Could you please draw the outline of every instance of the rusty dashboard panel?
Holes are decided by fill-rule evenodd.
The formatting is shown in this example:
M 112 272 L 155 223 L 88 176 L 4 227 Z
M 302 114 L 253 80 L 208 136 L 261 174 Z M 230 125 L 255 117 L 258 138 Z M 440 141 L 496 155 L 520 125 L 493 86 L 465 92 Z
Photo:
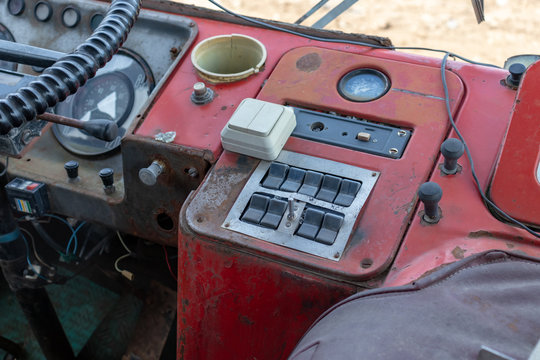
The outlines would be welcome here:
M 203 158 L 205 153 L 187 149 L 182 157 L 177 156 L 178 146 L 161 141 L 136 137 L 133 133 L 196 37 L 198 30 L 193 20 L 174 14 L 142 9 L 138 20 L 119 53 L 87 83 L 83 89 L 52 110 L 59 114 L 84 120 L 97 118 L 115 120 L 119 128 L 119 136 L 110 143 L 92 138 L 80 130 L 57 125 L 46 127 L 40 137 L 31 140 L 22 155 L 21 161 L 13 161 L 9 168 L 10 175 L 31 179 L 39 179 L 47 184 L 52 212 L 102 224 L 125 232 L 168 245 L 176 245 L 177 214 L 187 193 L 196 187 L 209 165 Z M 105 14 L 108 4 L 99 2 L 57 0 L 49 1 L 50 17 L 39 18 L 34 9 L 38 4 L 38 0 L 25 0 L 25 11 L 15 16 L 7 11 L 0 12 L 0 22 L 5 30 L 10 32 L 14 41 L 60 52 L 70 52 L 93 32 Z M 137 176 L 139 170 L 150 166 L 153 161 L 159 161 L 165 167 L 158 184 L 151 191 Z M 99 175 L 100 169 L 113 169 L 114 192 L 106 192 Z M 70 181 L 64 169 L 64 163 L 75 160 L 79 164 L 77 181 Z M 42 72 L 42 68 L 19 65 L 17 71 L 36 76 Z M 1 0 L 0 6 L 5 9 L 7 1 Z

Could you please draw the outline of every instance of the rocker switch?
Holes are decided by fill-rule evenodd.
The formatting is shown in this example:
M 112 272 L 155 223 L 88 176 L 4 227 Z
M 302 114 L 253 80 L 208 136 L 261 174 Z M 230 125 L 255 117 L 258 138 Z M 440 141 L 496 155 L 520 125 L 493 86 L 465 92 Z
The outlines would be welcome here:
M 342 179 L 341 186 L 339 192 L 335 200 L 334 199 L 334 204 L 342 206 L 350 206 L 354 200 L 362 184 L 359 182 L 346 179 Z
M 289 166 L 281 163 L 272 162 L 268 170 L 267 175 L 262 184 L 262 186 L 267 188 L 272 189 L 278 190 L 285 179 L 289 170 Z
M 320 229 L 323 218 L 325 214 L 323 211 L 311 208 L 307 208 L 304 221 L 298 230 L 297 235 L 311 240 L 315 239 L 316 236 Z
M 290 192 L 297 192 L 301 185 L 305 175 L 306 171 L 292 166 L 289 170 L 287 178 L 283 184 L 281 185 L 280 190 Z
M 305 175 L 303 184 L 298 192 L 305 195 L 313 197 L 317 194 L 318 191 L 323 178 L 323 174 L 316 172 L 308 170 Z
M 321 228 L 314 241 L 328 245 L 332 245 L 334 242 L 341 226 L 343 223 L 343 218 L 342 216 L 330 213 L 325 213 Z
M 265 214 L 267 210 L 270 200 L 270 198 L 266 196 L 258 194 L 254 194 L 251 198 L 247 209 L 241 219 L 242 220 L 250 223 L 259 224 L 259 223 Z
M 260 223 L 262 225 L 273 229 L 277 229 L 285 211 L 287 207 L 287 202 L 281 200 L 275 199 L 271 199 L 269 203 L 267 212 L 263 217 Z
M 340 187 L 341 182 L 341 178 L 335 176 L 329 175 L 325 175 L 323 179 L 321 188 L 318 193 L 316 197 L 317 199 L 329 202 L 333 202 L 337 194 Z

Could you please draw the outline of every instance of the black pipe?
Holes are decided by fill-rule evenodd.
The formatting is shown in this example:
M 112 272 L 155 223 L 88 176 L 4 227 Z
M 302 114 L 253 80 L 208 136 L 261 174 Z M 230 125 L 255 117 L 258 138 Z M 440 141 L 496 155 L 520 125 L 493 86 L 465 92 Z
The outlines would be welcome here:
M 28 246 L 25 242 L 10 209 L 5 188 L 7 181 L 7 175 L 0 176 L 0 264 L 4 275 L 31 327 L 33 333 L 40 345 L 42 351 L 48 360 L 75 360 L 74 354 L 46 291 L 42 286 L 43 282 L 39 278 L 34 285 L 41 288 L 31 288 L 32 282 L 24 277 L 23 273 L 27 266 Z

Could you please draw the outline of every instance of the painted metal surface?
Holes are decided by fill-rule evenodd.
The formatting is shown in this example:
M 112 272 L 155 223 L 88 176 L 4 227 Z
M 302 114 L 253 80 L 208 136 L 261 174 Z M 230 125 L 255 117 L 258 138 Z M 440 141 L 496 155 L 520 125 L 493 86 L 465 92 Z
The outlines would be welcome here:
M 442 177 L 437 169 L 440 143 L 447 137 L 449 127 L 440 79 L 440 60 L 388 51 L 375 50 L 354 46 L 321 44 L 269 31 L 197 19 L 201 39 L 218 34 L 238 31 L 257 38 L 267 45 L 269 56 L 266 69 L 259 74 L 234 84 L 211 86 L 219 96 L 211 104 L 197 107 L 189 102 L 193 84 L 198 81 L 194 69 L 188 61 L 182 62 L 136 134 L 151 137 L 158 131 L 177 131 L 176 143 L 212 153 L 211 162 L 217 161 L 203 183 L 186 201 L 180 214 L 178 320 L 178 359 L 235 358 L 284 359 L 313 319 L 327 304 L 365 287 L 380 286 L 387 275 L 387 284 L 403 283 L 456 258 L 464 255 L 454 249 L 469 236 L 471 246 L 465 250 L 474 252 L 508 244 L 523 249 L 516 237 L 525 235 L 490 217 L 473 188 L 466 164 L 460 161 L 464 171 L 460 175 Z M 242 99 L 255 96 L 263 100 L 363 118 L 412 130 L 412 137 L 403 157 L 395 160 L 296 138 L 290 138 L 284 149 L 380 172 L 380 177 L 357 221 L 345 252 L 339 262 L 323 259 L 231 231 L 224 230 L 221 226 L 243 187 L 259 163 L 257 159 L 226 152 L 221 155 L 219 132 Z M 450 62 L 448 74 L 453 114 L 471 141 L 472 154 L 479 157 L 477 168 L 485 188 L 496 159 L 497 147 L 504 135 L 515 95 L 513 91 L 499 84 L 508 74 L 502 70 Z M 337 84 L 343 75 L 357 67 L 372 67 L 388 75 L 393 86 L 386 96 L 369 103 L 353 103 L 342 98 L 337 91 Z M 443 198 L 443 218 L 437 226 L 427 227 L 420 225 L 416 210 L 416 192 L 419 185 L 430 178 L 439 182 L 448 196 Z M 489 236 L 509 236 L 508 241 L 495 240 Z M 390 267 L 397 250 L 401 248 L 395 266 Z M 484 228 L 501 231 L 491 235 Z
M 456 175 L 444 176 L 437 168 L 429 179 L 438 183 L 443 190 L 443 196 L 439 205 L 442 211 L 442 217 L 437 225 L 426 226 L 420 222 L 419 212 L 423 210 L 422 205 L 418 207 L 395 260 L 383 286 L 391 286 L 409 283 L 429 273 L 433 270 L 468 256 L 491 249 L 497 249 L 522 252 L 532 256 L 540 256 L 540 242 L 524 231 L 502 222 L 495 218 L 485 206 L 472 180 L 470 165 L 465 156 L 457 161 L 462 167 L 462 171 Z M 468 94 L 459 116 L 458 125 L 470 148 L 482 189 L 486 192 L 497 161 L 497 156 L 511 117 L 512 107 L 516 92 L 504 89 L 500 82 L 508 75 L 502 71 L 486 69 L 480 73 L 475 73 L 473 68 L 459 70 L 463 78 L 467 78 Z M 534 100 L 529 99 L 528 106 L 534 106 Z M 442 164 L 444 160 L 440 156 L 437 163 Z M 453 131 L 449 137 L 456 137 Z
M 538 79 L 540 75 L 540 63 L 538 62 L 529 67 L 525 74 L 518 92 L 515 106 L 492 183 L 490 193 L 492 200 L 504 211 L 523 222 L 540 226 L 540 122 L 537 115 L 540 111 L 540 104 L 538 97 L 540 86 Z

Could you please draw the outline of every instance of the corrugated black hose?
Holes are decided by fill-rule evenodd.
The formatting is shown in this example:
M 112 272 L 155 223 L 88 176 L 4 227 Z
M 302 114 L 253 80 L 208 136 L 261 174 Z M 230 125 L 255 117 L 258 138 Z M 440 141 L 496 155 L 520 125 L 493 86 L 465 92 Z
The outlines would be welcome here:
M 137 19 L 140 10 L 141 0 L 114 0 L 111 5 L 105 17 L 99 26 L 89 38 L 74 51 L 58 60 L 55 64 L 45 70 L 43 74 L 26 86 L 0 100 L 0 135 L 6 135 L 12 128 L 21 126 L 24 122 L 34 120 L 36 116 L 45 112 L 47 108 L 52 107 L 74 93 L 96 74 L 97 70 L 105 65 L 119 49 L 127 38 L 129 32 Z

